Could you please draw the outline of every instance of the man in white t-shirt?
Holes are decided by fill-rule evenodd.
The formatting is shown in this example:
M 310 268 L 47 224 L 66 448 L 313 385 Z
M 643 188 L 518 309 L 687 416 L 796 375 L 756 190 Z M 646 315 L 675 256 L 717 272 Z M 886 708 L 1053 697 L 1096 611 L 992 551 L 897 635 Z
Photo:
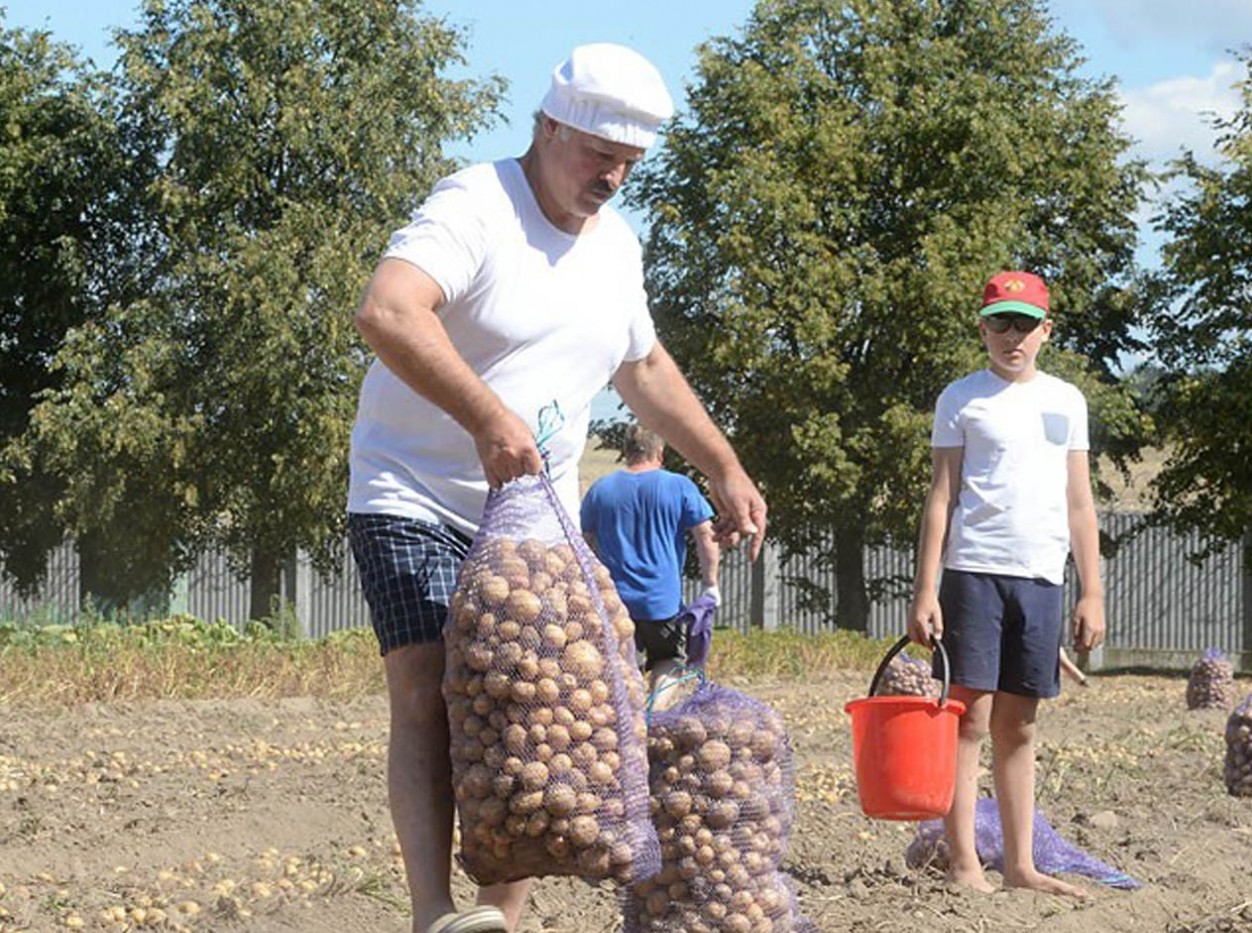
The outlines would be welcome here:
M 960 728 L 954 801 L 945 819 L 951 881 L 982 891 L 991 891 L 974 844 L 978 765 L 984 736 L 992 735 L 994 780 L 1004 837 L 1005 885 L 1079 896 L 1080 888 L 1037 871 L 1033 859 L 1035 721 L 1039 699 L 1057 696 L 1064 610 L 1062 600 L 1065 563 L 1072 549 L 1081 590 L 1071 619 L 1073 647 L 1088 652 L 1103 640 L 1105 624 L 1099 565 L 1097 520 L 1089 475 L 1087 404 L 1077 387 L 1037 370 L 1036 357 L 1052 332 L 1047 288 L 1039 277 L 1025 272 L 1005 272 L 992 277 L 985 287 L 978 328 L 989 355 L 989 367 L 948 385 L 938 399 L 932 433 L 933 478 L 923 515 L 909 625 L 910 636 L 921 645 L 941 636 L 951 665 L 952 697 L 966 704 Z
M 527 881 L 482 888 L 478 907 L 456 913 L 449 889 L 453 811 L 446 712 L 440 688 L 444 659 L 441 631 L 460 565 L 481 515 L 488 489 L 542 469 L 535 439 L 540 410 L 555 400 L 566 420 L 546 444 L 548 470 L 569 514 L 578 515 L 578 462 L 585 445 L 592 398 L 610 382 L 635 414 L 707 475 L 717 514 L 715 533 L 725 546 L 751 535 L 754 559 L 767 526 L 765 501 L 655 335 L 644 292 L 640 242 L 608 203 L 672 113 L 672 102 L 656 69 L 637 53 L 616 44 L 580 45 L 556 70 L 535 121 L 531 146 L 522 158 L 472 166 L 441 181 L 407 226 L 395 233 L 358 310 L 357 326 L 377 357 L 364 382 L 352 437 L 348 532 L 384 660 L 391 710 L 388 774 L 392 813 L 409 880 L 414 933 L 489 933 L 515 929 L 527 895 Z

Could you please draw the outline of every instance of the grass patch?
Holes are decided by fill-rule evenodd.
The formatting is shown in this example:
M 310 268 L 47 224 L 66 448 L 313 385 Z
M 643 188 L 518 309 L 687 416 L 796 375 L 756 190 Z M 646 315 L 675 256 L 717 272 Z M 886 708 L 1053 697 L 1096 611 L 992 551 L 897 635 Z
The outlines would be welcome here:
M 257 624 L 240 633 L 226 623 L 209 623 L 182 617 L 175 619 L 127 625 L 108 623 L 30 628 L 0 623 L 0 705 L 66 706 L 84 703 L 124 700 L 313 696 L 328 698 L 344 698 L 384 690 L 384 678 L 373 632 L 361 629 L 342 632 L 317 640 L 300 640 Z
M 848 631 L 836 631 L 811 635 L 785 629 L 773 632 L 754 630 L 746 634 L 728 630 L 717 630 L 714 634 L 707 667 L 710 680 L 754 679 L 795 679 L 847 670 L 873 670 L 894 641 L 890 640 L 873 640 L 862 634 Z
M 292 637 L 277 626 L 250 625 L 242 634 L 226 623 L 206 623 L 187 616 L 127 625 L 105 622 L 32 627 L 0 622 L 0 705 L 67 708 L 84 703 L 158 699 L 273 698 L 300 696 L 339 699 L 384 692 L 385 681 L 374 635 L 369 629 L 353 629 L 311 641 Z M 712 680 L 800 679 L 845 670 L 873 670 L 891 643 L 847 631 L 807 635 L 792 631 L 739 633 L 722 629 L 715 634 L 707 671 Z

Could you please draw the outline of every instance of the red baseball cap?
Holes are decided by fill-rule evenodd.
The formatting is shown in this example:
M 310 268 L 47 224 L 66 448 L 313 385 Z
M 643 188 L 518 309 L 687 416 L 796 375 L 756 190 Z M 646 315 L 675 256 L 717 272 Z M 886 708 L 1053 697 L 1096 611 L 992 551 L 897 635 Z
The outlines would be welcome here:
M 1047 317 L 1049 310 L 1049 297 L 1047 289 L 1041 278 L 1031 273 L 1018 271 L 1000 272 L 989 280 L 984 289 L 981 316 L 1009 313 L 1023 314 L 1040 319 Z

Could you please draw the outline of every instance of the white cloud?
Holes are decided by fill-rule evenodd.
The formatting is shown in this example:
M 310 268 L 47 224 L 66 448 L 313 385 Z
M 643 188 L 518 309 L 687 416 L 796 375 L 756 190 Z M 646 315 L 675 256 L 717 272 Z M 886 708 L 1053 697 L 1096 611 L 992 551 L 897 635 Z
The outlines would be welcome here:
M 1182 148 L 1192 150 L 1201 161 L 1211 161 L 1217 157 L 1213 148 L 1217 134 L 1212 124 L 1214 116 L 1228 120 L 1239 108 L 1241 101 L 1235 85 L 1246 73 L 1238 62 L 1218 62 L 1205 77 L 1180 76 L 1167 79 L 1144 88 L 1122 89 L 1124 129 L 1138 142 L 1137 153 L 1156 162 L 1180 155 Z

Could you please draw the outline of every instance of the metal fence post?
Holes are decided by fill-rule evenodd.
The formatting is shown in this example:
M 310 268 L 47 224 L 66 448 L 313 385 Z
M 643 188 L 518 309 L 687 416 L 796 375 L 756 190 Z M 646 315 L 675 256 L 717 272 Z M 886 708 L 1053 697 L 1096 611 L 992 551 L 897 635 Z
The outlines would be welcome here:
M 298 638 L 310 638 L 311 630 L 313 581 L 313 573 L 311 561 L 308 552 L 302 549 L 297 549 L 294 564 L 293 608 Z
M 1240 560 L 1242 635 L 1239 654 L 1235 664 L 1242 667 L 1245 671 L 1252 671 L 1252 528 L 1244 531 L 1240 552 Z
M 750 599 L 752 624 L 759 625 L 766 631 L 775 631 L 779 628 L 781 611 L 780 574 L 780 565 L 778 548 L 772 541 L 766 540 L 763 545 L 757 560 L 751 564 L 751 590 Z

